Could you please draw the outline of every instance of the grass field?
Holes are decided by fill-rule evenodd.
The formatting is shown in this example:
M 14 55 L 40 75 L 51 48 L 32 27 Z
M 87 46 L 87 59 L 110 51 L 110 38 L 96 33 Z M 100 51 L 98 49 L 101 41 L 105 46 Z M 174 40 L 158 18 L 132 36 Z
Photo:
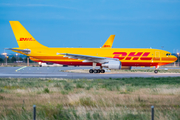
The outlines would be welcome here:
M 32 106 L 35 105 L 37 106 L 37 120 L 48 120 L 59 119 L 66 120 L 70 119 L 74 120 L 78 119 L 79 120 L 120 120 L 118 119 L 127 120 L 149 120 L 151 116 L 151 105 L 155 105 L 155 120 L 180 120 L 180 77 L 168 77 L 166 78 L 127 78 L 111 79 L 113 78 L 105 79 L 78 79 L 74 80 L 70 79 L 38 79 L 34 78 L 26 79 L 22 79 L 0 78 L 0 119 L 3 120 L 32 120 Z

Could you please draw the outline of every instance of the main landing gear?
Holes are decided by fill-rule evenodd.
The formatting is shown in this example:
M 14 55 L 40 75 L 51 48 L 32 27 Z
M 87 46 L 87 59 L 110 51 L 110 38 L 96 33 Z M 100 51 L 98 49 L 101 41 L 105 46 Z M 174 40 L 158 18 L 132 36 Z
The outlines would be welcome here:
M 96 65 L 96 63 L 93 63 L 93 69 L 91 69 L 90 68 L 89 73 L 105 73 L 105 72 L 104 68 L 103 70 L 101 65 L 100 68 L 101 69 L 95 69 Z
M 89 73 L 105 73 L 105 70 L 103 69 L 91 69 L 90 68 Z

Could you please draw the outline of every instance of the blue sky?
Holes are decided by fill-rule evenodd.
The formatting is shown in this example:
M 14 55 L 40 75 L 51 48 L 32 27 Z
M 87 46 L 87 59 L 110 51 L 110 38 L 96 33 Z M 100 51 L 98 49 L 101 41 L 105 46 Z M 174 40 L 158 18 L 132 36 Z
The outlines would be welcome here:
M 18 47 L 13 33 L 9 24 L 10 20 L 20 21 L 25 28 L 32 34 L 34 38 L 40 42 L 40 43 L 49 47 L 89 47 L 96 48 L 102 46 L 107 39 L 112 33 L 116 35 L 113 46 L 115 48 L 152 48 L 161 49 L 164 45 L 163 49 L 171 52 L 175 52 L 180 51 L 180 0 L 52 0 L 32 0 L 28 1 L 24 0 L 0 0 L 0 52 L 4 52 L 3 48 L 7 48 Z M 11 51 L 7 51 L 5 52 L 12 53 Z

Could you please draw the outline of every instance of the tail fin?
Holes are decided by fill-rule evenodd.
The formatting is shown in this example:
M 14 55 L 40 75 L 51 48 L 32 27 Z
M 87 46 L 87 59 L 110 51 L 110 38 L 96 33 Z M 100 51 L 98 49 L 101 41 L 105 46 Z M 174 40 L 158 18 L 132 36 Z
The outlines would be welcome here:
M 47 47 L 41 44 L 37 41 L 35 39 L 22 25 L 19 21 L 9 21 L 14 34 L 18 44 L 19 48 L 26 48 L 24 49 L 33 48 L 45 48 Z
M 102 47 L 103 48 L 111 48 L 112 47 L 115 36 L 116 35 L 110 35 L 110 36 L 107 40 Z

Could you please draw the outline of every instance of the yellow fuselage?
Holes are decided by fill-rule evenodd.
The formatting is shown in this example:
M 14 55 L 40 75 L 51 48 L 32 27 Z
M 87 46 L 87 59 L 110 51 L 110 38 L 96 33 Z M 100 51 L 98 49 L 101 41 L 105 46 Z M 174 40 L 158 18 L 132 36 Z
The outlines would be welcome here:
M 125 48 L 38 48 L 40 49 L 35 48 L 33 49 L 32 47 L 30 55 L 29 53 L 28 56 L 30 56 L 32 60 L 44 62 L 49 62 L 61 64 L 66 65 L 92 65 L 92 63 L 88 62 L 83 62 L 83 60 L 73 59 L 62 56 L 64 55 L 60 55 L 57 53 L 65 53 L 82 55 L 95 56 L 99 57 L 118 58 L 121 62 L 122 66 L 159 66 L 171 63 L 177 60 L 177 58 L 166 51 L 157 49 L 145 49 Z

